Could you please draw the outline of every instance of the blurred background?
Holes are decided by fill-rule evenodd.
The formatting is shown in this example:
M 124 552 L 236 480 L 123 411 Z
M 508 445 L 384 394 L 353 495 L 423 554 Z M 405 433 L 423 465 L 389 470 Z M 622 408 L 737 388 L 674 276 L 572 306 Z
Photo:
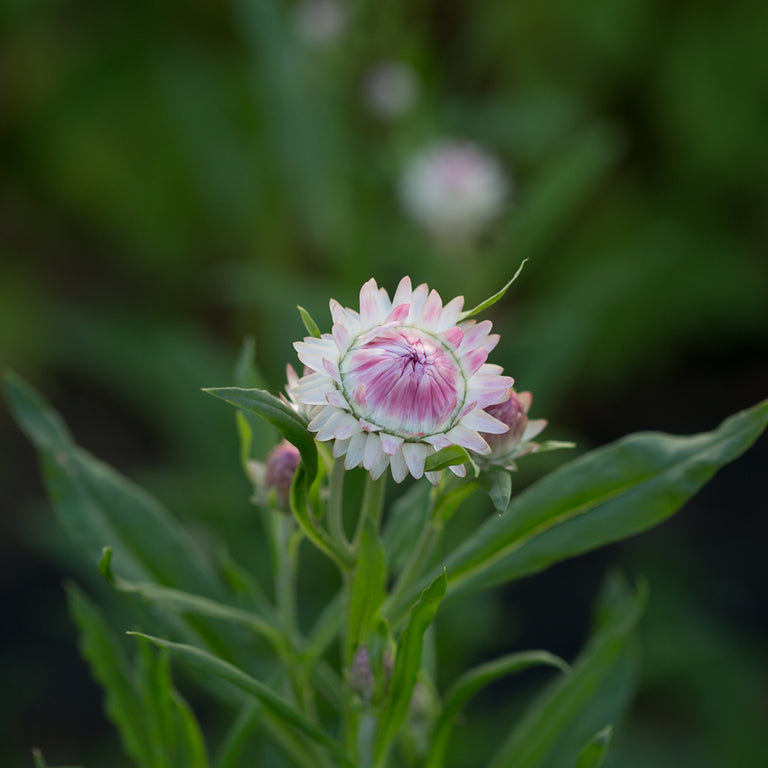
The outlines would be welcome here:
M 281 2 L 277 0 L 111 0 L 5 0 L 0 9 L 0 361 L 32 381 L 62 412 L 80 443 L 149 489 L 201 537 L 221 537 L 245 560 L 244 530 L 259 535 L 238 461 L 232 412 L 199 392 L 201 386 L 229 385 L 242 338 L 253 336 L 259 369 L 272 392 L 282 388 L 293 341 L 305 334 L 295 306 L 304 305 L 327 331 L 329 297 L 356 307 L 358 287 L 372 275 L 391 292 L 405 273 L 449 298 L 463 292 L 470 307 L 501 287 L 527 257 L 521 278 L 489 314 L 503 339 L 492 358 L 535 396 L 531 416 L 550 419 L 545 438 L 575 440 L 580 452 L 638 430 L 701 432 L 768 394 L 768 58 L 765 53 L 768 6 L 739 1 L 555 0 L 527 3 L 426 0 Z M 587 635 L 592 602 L 607 568 L 616 567 L 651 584 L 637 693 L 617 737 L 611 764 L 625 768 L 764 768 L 768 763 L 768 610 L 764 479 L 768 448 L 765 438 L 666 525 L 633 540 L 578 558 L 511 587 L 441 612 L 440 683 L 443 688 L 468 664 L 524 647 L 544 647 L 572 659 Z M 2 595 L 0 749 L 11 768 L 31 765 L 29 746 L 41 746 L 51 764 L 127 765 L 101 712 L 101 694 L 79 658 L 61 587 L 65 577 L 91 584 L 95 573 L 66 545 L 44 497 L 33 452 L 4 409 L 0 411 L 0 591 Z M 428 146 L 447 139 L 473 143 L 506 181 L 494 213 L 465 232 L 439 230 L 416 212 L 402 179 Z M 522 689 L 494 687 L 471 706 L 452 750 L 456 767 L 481 765 L 487 741 L 507 731 Z M 521 462 L 517 490 L 571 456 L 557 452 Z M 484 506 L 462 518 L 468 528 L 492 512 Z

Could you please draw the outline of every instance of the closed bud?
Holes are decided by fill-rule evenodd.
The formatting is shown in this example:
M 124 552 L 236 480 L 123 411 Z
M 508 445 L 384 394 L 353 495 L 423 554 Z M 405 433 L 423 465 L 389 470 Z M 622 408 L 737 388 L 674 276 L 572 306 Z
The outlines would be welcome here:
M 358 649 L 349 671 L 348 681 L 350 690 L 359 696 L 368 705 L 373 697 L 375 686 L 374 676 L 372 671 L 367 649 L 364 645 Z
M 271 498 L 274 494 L 274 500 L 277 507 L 283 509 L 287 508 L 292 480 L 301 460 L 299 449 L 285 440 L 273 449 L 267 457 L 265 479 L 266 489 Z

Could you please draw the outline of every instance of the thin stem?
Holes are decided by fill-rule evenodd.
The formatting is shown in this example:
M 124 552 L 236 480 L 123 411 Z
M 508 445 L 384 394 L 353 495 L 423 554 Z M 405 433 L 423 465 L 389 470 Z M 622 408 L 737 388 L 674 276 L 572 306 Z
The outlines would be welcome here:
M 394 589 L 384 604 L 383 611 L 392 622 L 402 608 L 400 604 L 407 595 L 420 575 L 424 572 L 441 534 L 443 526 L 442 522 L 430 520 L 431 513 L 427 516 L 429 521 L 423 527 L 419 538 L 404 569 L 399 576 Z M 434 505 L 434 496 L 430 496 L 430 503 Z
M 378 531 L 381 520 L 383 504 L 386 487 L 386 474 L 375 480 L 374 481 L 369 472 L 366 477 L 366 481 L 361 510 L 356 529 L 353 548 L 356 552 L 359 546 L 359 542 L 366 520 L 371 520 L 374 530 Z
M 343 493 L 345 470 L 343 460 L 337 458 L 334 462 L 329 485 L 328 520 L 329 532 L 334 542 L 345 552 L 349 552 L 351 548 L 343 526 Z
M 285 514 L 274 512 L 275 539 L 277 544 L 277 559 L 275 597 L 279 616 L 287 636 L 293 640 L 296 636 L 298 629 L 295 587 L 296 571 L 296 547 L 292 539 L 294 528 L 294 521 Z

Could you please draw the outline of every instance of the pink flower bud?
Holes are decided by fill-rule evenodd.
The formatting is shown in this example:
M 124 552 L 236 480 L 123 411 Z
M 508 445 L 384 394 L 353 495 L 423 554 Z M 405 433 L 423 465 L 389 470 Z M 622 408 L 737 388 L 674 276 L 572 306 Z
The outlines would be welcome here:
M 266 467 L 266 485 L 268 493 L 274 492 L 278 506 L 283 507 L 287 506 L 291 484 L 297 468 L 301 460 L 298 448 L 285 440 L 270 452 L 267 458 Z
M 370 702 L 373 696 L 375 687 L 375 682 L 366 646 L 361 646 L 356 654 L 349 672 L 349 677 L 348 679 L 350 690 L 361 697 L 366 703 Z

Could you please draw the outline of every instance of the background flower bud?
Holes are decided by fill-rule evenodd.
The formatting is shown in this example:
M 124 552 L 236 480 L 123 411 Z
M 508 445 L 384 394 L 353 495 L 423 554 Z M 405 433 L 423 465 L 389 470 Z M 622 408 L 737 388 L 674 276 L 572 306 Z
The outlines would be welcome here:
M 287 508 L 291 484 L 295 473 L 301 461 L 298 449 L 290 443 L 285 440 L 270 452 L 267 458 L 265 480 L 267 491 L 270 495 L 274 494 L 276 505 L 281 508 Z

